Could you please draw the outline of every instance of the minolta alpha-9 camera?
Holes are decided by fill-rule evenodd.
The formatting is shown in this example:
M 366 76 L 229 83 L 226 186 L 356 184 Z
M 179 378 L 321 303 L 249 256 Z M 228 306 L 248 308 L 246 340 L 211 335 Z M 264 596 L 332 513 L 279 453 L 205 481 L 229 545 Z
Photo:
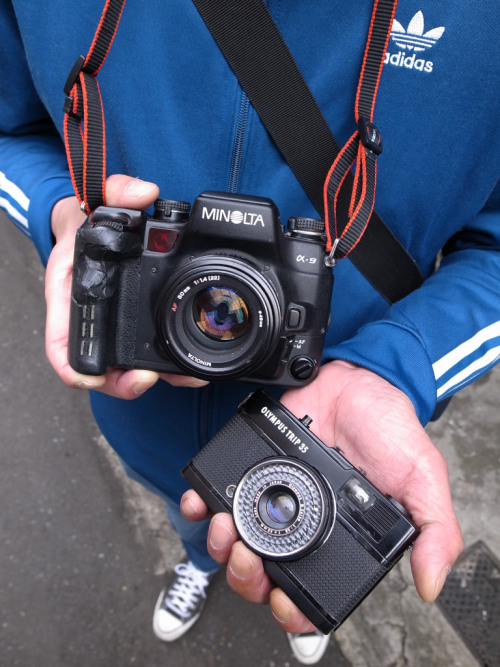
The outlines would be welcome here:
M 244 401 L 236 414 L 183 470 L 182 474 L 212 510 L 232 513 L 239 536 L 248 547 L 263 558 L 264 566 L 272 580 L 281 587 L 318 629 L 326 634 L 337 628 L 398 561 L 419 534 L 406 510 L 390 496 L 385 496 L 342 456 L 338 450 L 326 447 L 308 428 L 311 419 L 306 416 L 299 420 L 264 391 L 260 389 Z
M 96 208 L 79 229 L 76 240 L 70 320 L 69 361 L 74 369 L 85 374 L 102 375 L 108 367 L 139 368 L 193 376 L 208 380 L 238 379 L 283 386 L 299 386 L 310 382 L 317 374 L 328 324 L 333 280 L 331 269 L 325 265 L 324 225 L 321 221 L 291 217 L 286 234 L 281 226 L 277 207 L 270 199 L 206 191 L 195 200 L 191 212 L 189 203 L 158 199 L 152 218 L 142 211 L 105 207 Z

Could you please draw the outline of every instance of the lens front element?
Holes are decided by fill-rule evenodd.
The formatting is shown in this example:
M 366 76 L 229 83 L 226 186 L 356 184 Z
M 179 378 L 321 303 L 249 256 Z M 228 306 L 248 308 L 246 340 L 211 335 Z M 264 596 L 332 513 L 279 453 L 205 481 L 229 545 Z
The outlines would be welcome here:
M 241 296 L 233 288 L 221 286 L 213 286 L 205 289 L 196 296 L 193 305 L 193 316 L 200 330 L 210 339 L 224 341 L 235 340 L 246 334 L 252 325 L 251 317 L 247 305 Z
M 292 523 L 297 513 L 297 503 L 292 495 L 283 491 L 274 492 L 267 501 L 266 506 L 267 515 L 271 521 L 279 525 L 285 526 Z

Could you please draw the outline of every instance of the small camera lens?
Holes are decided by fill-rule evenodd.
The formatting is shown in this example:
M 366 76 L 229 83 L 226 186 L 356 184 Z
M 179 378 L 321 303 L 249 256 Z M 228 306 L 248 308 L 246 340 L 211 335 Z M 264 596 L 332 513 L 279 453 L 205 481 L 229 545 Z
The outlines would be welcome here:
M 272 521 L 279 524 L 286 525 L 293 521 L 297 512 L 297 506 L 295 501 L 291 494 L 283 492 L 274 492 L 268 500 L 266 506 L 267 514 Z
M 193 305 L 193 315 L 198 327 L 205 335 L 214 340 L 224 341 L 235 340 L 246 334 L 251 328 L 252 324 L 250 315 L 246 303 L 236 291 L 228 287 L 220 286 L 211 286 L 200 292 L 194 300 Z
M 320 473 L 304 462 L 291 458 L 281 457 L 262 460 L 249 469 L 242 477 L 236 489 L 233 499 L 233 516 L 238 533 L 245 544 L 258 554 L 267 558 L 278 560 L 294 559 L 317 548 L 329 535 L 335 522 L 336 506 L 334 494 L 329 484 Z

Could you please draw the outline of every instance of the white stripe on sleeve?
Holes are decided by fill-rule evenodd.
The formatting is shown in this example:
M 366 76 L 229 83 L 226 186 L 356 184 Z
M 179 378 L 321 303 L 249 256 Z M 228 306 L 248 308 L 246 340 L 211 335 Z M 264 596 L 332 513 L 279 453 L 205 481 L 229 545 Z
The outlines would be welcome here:
M 9 180 L 4 173 L 0 171 L 0 190 L 2 190 L 11 197 L 26 211 L 28 210 L 30 201 L 29 199 L 16 184 Z
M 474 336 L 451 351 L 433 364 L 433 369 L 436 380 L 438 379 L 461 361 L 474 352 L 482 345 L 486 342 L 495 338 L 500 337 L 500 321 L 492 324 L 477 332 Z
M 496 363 L 500 357 L 500 346 L 491 349 L 485 354 L 453 377 L 437 390 L 437 397 L 439 398 L 452 388 L 458 389 L 459 386 L 465 383 L 485 368 Z
M 6 198 L 0 197 L 0 207 L 4 209 L 11 217 L 19 222 L 24 228 L 28 229 L 28 222 L 27 218 L 20 213 Z

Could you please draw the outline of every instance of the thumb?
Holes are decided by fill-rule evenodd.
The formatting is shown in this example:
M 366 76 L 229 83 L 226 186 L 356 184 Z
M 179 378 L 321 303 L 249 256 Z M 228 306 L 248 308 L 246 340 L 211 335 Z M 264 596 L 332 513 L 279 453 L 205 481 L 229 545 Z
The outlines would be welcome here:
M 106 181 L 106 204 L 109 206 L 122 207 L 140 210 L 145 209 L 151 205 L 159 196 L 159 189 L 157 185 L 153 183 L 124 175 L 116 174 L 108 177 Z
M 433 446 L 425 454 L 422 448 L 419 455 L 420 474 L 414 471 L 414 480 L 406 479 L 407 498 L 405 503 L 421 531 L 412 548 L 411 559 L 412 572 L 417 590 L 424 601 L 431 602 L 437 598 L 453 565 L 463 549 L 463 538 L 453 506 L 446 462 L 438 450 Z M 421 438 L 428 439 L 424 433 Z
M 460 529 L 456 521 L 435 521 L 421 526 L 421 533 L 413 547 L 411 557 L 411 564 L 413 576 L 417 590 L 424 601 L 432 602 L 437 598 L 456 559 L 462 550 L 463 542 Z

